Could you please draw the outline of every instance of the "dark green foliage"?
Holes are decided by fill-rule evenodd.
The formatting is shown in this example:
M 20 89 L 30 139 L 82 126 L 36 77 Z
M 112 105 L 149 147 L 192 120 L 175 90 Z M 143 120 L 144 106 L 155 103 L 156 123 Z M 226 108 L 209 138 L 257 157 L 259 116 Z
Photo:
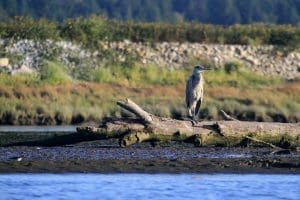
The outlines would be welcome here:
M 21 38 L 45 40 L 46 39 L 61 39 L 75 41 L 89 47 L 98 47 L 100 41 L 121 41 L 126 39 L 136 42 L 189 42 L 210 43 L 233 44 L 244 44 L 249 45 L 272 44 L 294 48 L 299 47 L 300 41 L 300 27 L 289 25 L 269 25 L 263 24 L 237 25 L 225 26 L 183 22 L 173 23 L 143 23 L 139 22 L 111 20 L 105 17 L 93 15 L 85 18 L 81 17 L 74 19 L 69 19 L 59 24 L 55 22 L 43 19 L 35 20 L 29 17 L 16 17 L 5 23 L 0 23 L 0 38 L 6 38 L 23 39 Z
M 57 39 L 59 36 L 56 22 L 43 19 L 34 20 L 33 18 L 29 17 L 16 17 L 14 18 L 9 20 L 8 22 L 0 24 L 0 37 L 4 37 L 5 38 L 7 37 L 17 39 L 38 39 L 42 40 L 47 39 Z
M 238 23 L 242 24 L 259 22 L 285 24 L 285 23 L 296 24 L 300 22 L 300 14 L 299 16 L 300 5 L 299 0 L 83 0 L 21 0 L 0 0 L 0 20 L 4 20 L 10 17 L 21 15 L 31 16 L 35 18 L 45 18 L 62 21 L 68 18 L 72 18 L 80 16 L 85 16 L 93 14 L 100 15 L 105 15 L 110 18 L 129 20 L 153 22 L 162 21 L 166 22 L 187 21 L 194 21 L 213 24 L 221 24 L 225 25 Z
M 270 36 L 270 43 L 277 45 L 288 46 L 299 47 L 300 41 L 300 31 L 299 27 L 298 29 L 293 31 L 291 27 L 282 27 L 276 30 L 272 30 Z
M 228 64 L 227 62 L 224 66 L 224 69 L 226 73 L 230 74 L 230 73 L 239 71 L 239 68 L 241 68 L 241 64 L 237 62 L 229 62 Z
M 106 19 L 102 17 L 98 17 L 93 15 L 88 18 L 82 18 L 82 17 L 74 19 L 70 19 L 66 21 L 61 25 L 59 30 L 61 37 L 75 41 L 79 41 L 85 44 L 90 43 L 88 44 L 96 45 L 98 41 L 103 40 L 105 40 L 108 35 L 110 34 L 108 28 L 108 24 Z

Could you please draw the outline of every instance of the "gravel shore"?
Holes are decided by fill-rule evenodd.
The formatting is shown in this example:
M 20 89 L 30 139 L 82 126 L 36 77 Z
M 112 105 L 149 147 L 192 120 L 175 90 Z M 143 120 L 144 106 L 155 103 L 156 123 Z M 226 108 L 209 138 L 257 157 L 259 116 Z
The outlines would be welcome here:
M 31 172 L 29 173 L 42 172 L 53 172 L 57 173 L 80 172 L 115 173 L 127 172 L 152 173 L 293 173 L 300 174 L 300 153 L 295 152 L 285 155 L 275 155 L 271 154 L 272 149 L 268 148 L 255 148 L 251 147 L 243 148 L 223 148 L 219 147 L 199 148 L 183 145 L 175 145 L 152 147 L 148 144 L 138 145 L 127 148 L 121 148 L 115 145 L 101 145 L 93 143 L 86 142 L 75 145 L 52 147 L 22 146 L 0 147 L 0 173 Z

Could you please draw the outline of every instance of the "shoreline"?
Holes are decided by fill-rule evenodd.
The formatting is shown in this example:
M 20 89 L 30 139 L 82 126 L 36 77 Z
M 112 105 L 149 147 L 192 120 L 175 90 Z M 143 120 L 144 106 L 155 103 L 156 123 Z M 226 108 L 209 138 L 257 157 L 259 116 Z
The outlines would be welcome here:
M 172 173 L 209 173 L 229 173 L 244 174 L 248 173 L 271 174 L 300 174 L 300 155 L 298 151 L 287 155 L 270 155 L 270 148 L 224 148 L 210 147 L 206 148 L 184 147 L 157 147 L 137 146 L 129 148 L 107 147 L 100 147 L 94 146 L 81 145 L 69 147 L 0 147 L 0 174 L 9 173 Z
M 283 162 L 278 162 L 276 166 L 269 160 L 263 160 L 259 162 L 254 161 L 255 164 L 251 165 L 242 160 L 221 160 L 217 159 L 211 160 L 201 160 L 197 159 L 195 160 L 179 160 L 175 161 L 169 160 L 133 160 L 119 161 L 113 160 L 91 161 L 28 161 L 20 162 L 16 161 L 0 162 L 0 174 L 11 173 L 111 173 L 109 174 L 118 173 L 155 173 L 153 174 L 166 173 L 174 174 L 183 173 L 198 173 L 203 174 L 222 173 L 245 174 L 300 174 L 300 168 L 299 163 L 294 163 L 293 161 Z

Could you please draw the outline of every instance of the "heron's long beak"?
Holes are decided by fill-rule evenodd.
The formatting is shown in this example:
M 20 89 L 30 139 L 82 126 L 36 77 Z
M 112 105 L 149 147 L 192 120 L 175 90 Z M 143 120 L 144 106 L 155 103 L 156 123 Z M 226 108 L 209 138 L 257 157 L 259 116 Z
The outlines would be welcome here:
M 211 70 L 211 68 L 209 67 L 205 67 L 204 70 Z

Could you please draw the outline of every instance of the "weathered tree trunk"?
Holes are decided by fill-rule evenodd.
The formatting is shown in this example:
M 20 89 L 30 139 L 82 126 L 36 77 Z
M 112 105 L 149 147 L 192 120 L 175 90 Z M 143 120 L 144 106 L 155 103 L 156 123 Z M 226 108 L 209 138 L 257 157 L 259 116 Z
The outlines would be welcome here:
M 78 127 L 77 132 L 82 133 L 95 134 L 102 138 L 120 138 L 120 146 L 126 146 L 141 142 L 150 141 L 154 142 L 168 140 L 180 141 L 193 143 L 197 146 L 207 146 L 211 145 L 226 146 L 232 146 L 249 144 L 253 140 L 249 140 L 246 136 L 251 136 L 279 146 L 300 146 L 300 123 L 279 123 L 257 122 L 250 122 L 238 121 L 232 118 L 231 121 L 206 121 L 198 122 L 195 126 L 191 121 L 166 118 L 155 116 L 145 111 L 132 101 L 128 99 L 116 103 L 124 109 L 134 114 L 138 117 L 135 119 L 128 118 L 124 119 L 106 118 L 98 128 L 94 127 Z

